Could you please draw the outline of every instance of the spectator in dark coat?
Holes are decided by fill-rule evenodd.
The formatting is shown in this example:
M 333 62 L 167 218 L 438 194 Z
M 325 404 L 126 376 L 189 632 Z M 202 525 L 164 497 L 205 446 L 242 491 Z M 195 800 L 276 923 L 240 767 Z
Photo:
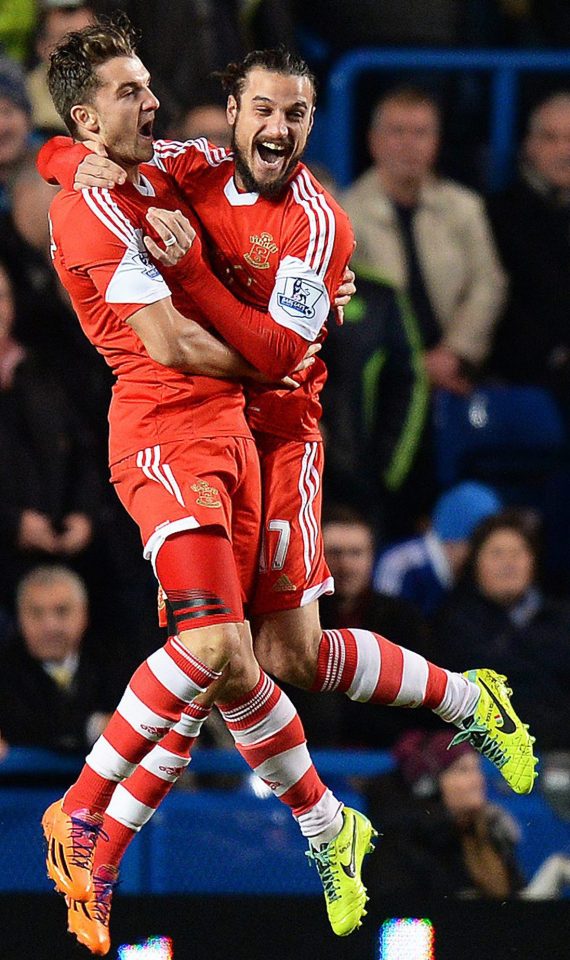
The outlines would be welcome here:
M 474 533 L 464 576 L 443 607 L 434 629 L 438 646 L 437 659 L 453 670 L 485 664 L 506 676 L 514 691 L 515 709 L 528 721 L 539 750 L 570 748 L 570 702 L 568 696 L 570 680 L 570 605 L 547 598 L 538 585 L 538 550 L 534 528 L 520 514 L 510 511 L 490 518 L 482 523 Z
M 64 566 L 36 567 L 19 584 L 17 595 L 17 635 L 4 651 L 0 676 L 0 737 L 3 745 L 43 747 L 66 752 L 85 752 L 100 734 L 121 694 L 126 672 L 122 670 L 120 656 L 113 657 L 112 665 L 102 656 L 95 637 L 88 631 L 88 605 L 85 584 L 79 576 Z
M 519 838 L 518 826 L 504 810 L 488 802 L 480 758 L 470 746 L 464 743 L 448 751 L 449 735 L 445 730 L 430 734 L 411 730 L 399 740 L 394 751 L 398 767 L 397 773 L 381 779 L 371 789 L 371 810 L 382 825 L 382 854 L 370 866 L 368 885 L 371 896 L 459 897 L 504 900 L 515 895 L 522 886 L 522 878 L 516 862 L 516 844 Z
M 81 557 L 91 544 L 101 485 L 97 467 L 87 435 L 59 384 L 33 353 L 26 350 L 11 334 L 15 315 L 11 284 L 4 269 L 0 268 L 0 604 L 9 602 L 15 584 L 23 572 L 43 559 Z
M 569 413 L 570 407 L 570 278 L 568 267 L 570 260 L 570 92 L 552 94 L 531 112 L 523 147 L 519 175 L 515 183 L 504 192 L 490 199 L 488 207 L 498 249 L 509 279 L 509 291 L 506 309 L 497 330 L 491 362 L 492 371 L 510 382 L 538 384 L 554 388 Z

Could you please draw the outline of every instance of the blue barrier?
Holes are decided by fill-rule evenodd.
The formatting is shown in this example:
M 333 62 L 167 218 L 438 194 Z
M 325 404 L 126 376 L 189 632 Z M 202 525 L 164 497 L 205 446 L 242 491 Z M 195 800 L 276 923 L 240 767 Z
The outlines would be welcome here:
M 524 72 L 570 71 L 570 53 L 497 50 L 467 51 L 460 50 L 390 49 L 365 48 L 353 51 L 341 57 L 336 63 L 328 77 L 324 126 L 327 131 L 327 165 L 335 179 L 342 187 L 346 187 L 354 177 L 355 126 L 357 112 L 355 98 L 357 81 L 364 72 L 393 70 L 450 71 L 482 71 L 491 73 L 491 114 L 488 186 L 492 191 L 501 188 L 506 182 L 511 165 L 516 124 L 519 75 Z
M 180 787 L 169 795 L 155 816 L 129 847 L 121 869 L 121 890 L 128 894 L 161 893 L 208 894 L 212 893 L 301 895 L 320 892 L 317 874 L 308 867 L 304 856 L 305 844 L 288 810 L 271 796 L 258 796 L 249 777 L 235 790 L 196 789 Z M 45 876 L 44 853 L 40 824 L 42 812 L 63 790 L 53 787 L 40 789 L 0 787 L 0 892 L 48 892 L 52 886 Z M 520 825 L 522 837 L 519 853 L 524 873 L 529 878 L 541 861 L 550 853 L 570 850 L 570 823 L 559 819 L 538 789 L 529 797 L 513 796 L 495 769 L 484 763 L 491 798 L 507 808 Z M 317 751 L 327 780 L 337 775 L 334 791 L 347 804 L 366 810 L 365 799 L 352 787 L 349 776 L 370 776 L 385 772 L 393 763 L 384 752 Z M 235 753 L 204 749 L 195 753 L 196 766 L 202 772 L 229 772 L 224 761 Z M 242 773 L 246 770 L 242 763 L 232 771 Z
M 0 762 L 0 782 L 17 778 L 21 783 L 27 776 L 37 779 L 43 775 L 50 776 L 57 775 L 59 779 L 66 777 L 71 781 L 78 773 L 83 763 L 83 757 L 66 755 L 39 748 L 12 747 Z M 314 761 L 322 777 L 376 776 L 390 771 L 395 766 L 389 751 L 319 749 L 310 751 Z M 195 751 L 192 757 L 191 769 L 193 773 L 241 775 L 249 773 L 249 768 L 239 753 L 231 749 L 202 748 Z

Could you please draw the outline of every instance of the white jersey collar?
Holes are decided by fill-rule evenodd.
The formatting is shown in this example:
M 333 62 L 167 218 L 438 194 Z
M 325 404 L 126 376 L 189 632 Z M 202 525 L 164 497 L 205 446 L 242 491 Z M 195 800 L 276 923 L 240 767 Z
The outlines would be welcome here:
M 259 193 L 255 192 L 247 193 L 242 193 L 238 191 L 233 176 L 232 176 L 227 182 L 224 188 L 224 192 L 227 199 L 232 206 L 250 206 L 255 204 L 259 197 Z

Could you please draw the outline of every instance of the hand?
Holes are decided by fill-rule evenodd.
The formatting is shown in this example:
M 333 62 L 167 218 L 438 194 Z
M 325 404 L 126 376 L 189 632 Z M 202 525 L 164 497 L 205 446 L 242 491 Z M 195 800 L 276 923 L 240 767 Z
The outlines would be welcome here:
M 27 509 L 22 512 L 20 519 L 20 525 L 18 533 L 18 546 L 25 551 L 31 551 L 38 550 L 45 553 L 52 554 L 57 553 L 58 539 L 47 516 L 35 510 Z
M 151 237 L 145 235 L 144 240 L 146 248 L 154 259 L 165 266 L 175 266 L 185 255 L 193 245 L 200 244 L 195 231 L 189 221 L 179 209 L 175 211 L 150 207 L 145 217 L 166 244 L 163 250 Z
M 356 292 L 355 279 L 355 273 L 347 266 L 345 269 L 342 282 L 336 292 L 334 303 L 337 324 L 342 326 L 344 319 L 344 308 L 350 301 Z
M 92 525 L 91 521 L 85 514 L 77 513 L 73 513 L 66 516 L 63 521 L 64 532 L 59 536 L 57 544 L 58 552 L 64 553 L 70 555 L 74 555 L 82 551 L 90 542 L 92 535 Z
M 444 345 L 440 344 L 424 353 L 423 360 L 426 372 L 432 386 L 436 388 L 441 388 L 460 395 L 465 395 L 471 392 L 474 384 L 462 373 L 460 358 Z
M 74 183 L 74 189 L 79 192 L 86 187 L 97 187 L 112 188 L 118 184 L 123 184 L 126 180 L 126 172 L 121 166 L 108 159 L 105 148 L 102 144 L 95 141 L 84 141 L 84 146 L 92 151 L 79 165 L 76 171 Z
M 281 385 L 292 389 L 297 389 L 301 384 L 293 378 L 295 374 L 302 372 L 314 363 L 314 355 L 321 350 L 322 344 L 320 343 L 312 343 L 309 347 L 303 358 L 290 375 L 282 379 Z

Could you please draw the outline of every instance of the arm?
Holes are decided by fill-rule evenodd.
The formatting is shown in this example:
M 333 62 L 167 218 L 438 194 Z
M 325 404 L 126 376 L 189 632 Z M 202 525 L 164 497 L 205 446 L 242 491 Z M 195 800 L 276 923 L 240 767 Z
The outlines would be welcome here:
M 187 292 L 197 307 L 225 340 L 232 346 L 255 368 L 271 381 L 278 381 L 295 369 L 304 357 L 309 343 L 289 327 L 275 323 L 272 315 L 240 302 L 228 291 L 199 256 L 198 244 L 192 253 L 180 260 L 176 268 L 176 279 Z M 105 158 L 91 153 L 81 144 L 73 144 L 69 138 L 55 137 L 42 147 L 37 162 L 40 174 L 51 182 L 60 182 L 65 189 L 88 185 L 112 186 L 118 182 L 119 172 L 124 175 L 124 171 Z M 76 179 L 77 166 L 88 160 L 85 183 Z M 250 375 L 255 372 L 248 366 L 248 375 L 242 369 L 238 376 Z
M 129 317 L 128 322 L 141 340 L 149 356 L 161 365 L 177 369 L 183 372 L 215 377 L 241 378 L 255 376 L 256 372 L 232 347 L 215 337 L 196 322 L 178 312 L 169 297 L 145 306 Z

